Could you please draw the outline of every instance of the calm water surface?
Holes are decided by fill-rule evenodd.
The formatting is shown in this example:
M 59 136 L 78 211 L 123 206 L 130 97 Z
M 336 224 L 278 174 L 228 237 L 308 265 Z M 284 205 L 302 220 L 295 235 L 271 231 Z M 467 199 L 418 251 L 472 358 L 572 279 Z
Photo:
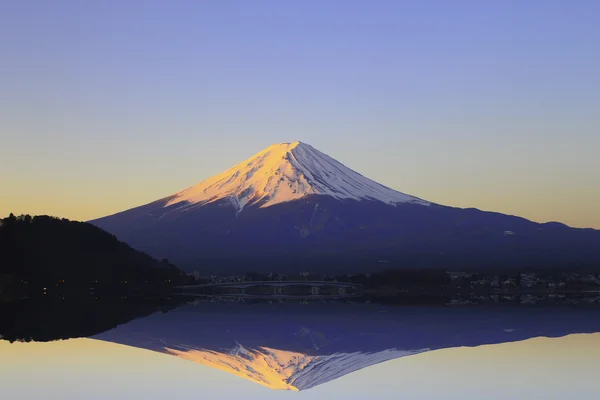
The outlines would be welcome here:
M 37 304 L 3 309 L 0 331 L 5 340 L 0 341 L 0 399 L 151 399 L 246 398 L 256 399 L 289 398 L 331 399 L 341 398 L 480 399 L 531 399 L 598 398 L 600 391 L 600 310 L 591 308 L 541 307 L 492 307 L 386 306 L 374 304 L 332 303 L 265 303 L 251 304 L 197 302 L 176 307 L 163 305 L 159 311 L 122 304 L 52 306 L 47 308 Z

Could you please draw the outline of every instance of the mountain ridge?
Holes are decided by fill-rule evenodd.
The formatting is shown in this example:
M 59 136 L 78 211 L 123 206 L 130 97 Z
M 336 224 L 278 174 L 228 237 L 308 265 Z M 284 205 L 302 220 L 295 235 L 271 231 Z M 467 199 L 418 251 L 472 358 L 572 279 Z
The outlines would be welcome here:
M 316 269 L 342 268 L 367 270 L 385 267 L 377 262 L 383 260 L 388 268 L 543 267 L 600 266 L 600 231 L 575 229 L 559 223 L 539 224 L 520 217 L 468 208 L 464 209 L 439 205 L 393 190 L 368 179 L 303 142 L 275 144 L 226 171 L 180 192 L 148 204 L 90 222 L 114 234 L 134 247 L 160 258 L 168 258 L 189 269 L 232 270 L 243 272 L 251 270 Z

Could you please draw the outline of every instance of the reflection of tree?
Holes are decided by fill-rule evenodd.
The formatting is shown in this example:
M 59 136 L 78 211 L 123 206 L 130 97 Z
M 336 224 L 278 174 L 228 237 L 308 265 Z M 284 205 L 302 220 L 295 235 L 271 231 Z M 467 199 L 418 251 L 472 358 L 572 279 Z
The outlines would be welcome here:
M 5 274 L 0 273 L 0 303 L 5 301 L 9 301 L 16 297 L 17 288 L 17 284 L 14 280 L 13 276 Z
M 441 285 L 448 285 L 451 281 L 447 272 L 443 270 L 430 270 L 424 269 L 422 270 L 390 270 L 377 272 L 369 274 L 360 274 L 351 276 L 345 275 L 337 279 L 342 282 L 358 283 L 367 288 L 387 287 L 385 286 L 400 288 L 425 288 L 429 287 L 439 289 Z
M 92 336 L 111 329 L 134 319 L 146 316 L 159 311 L 165 312 L 179 305 L 182 300 L 153 298 L 143 301 L 139 300 L 117 301 L 109 299 L 101 300 L 94 300 L 90 298 L 73 301 L 62 300 L 34 301 L 26 301 L 0 305 L 0 337 L 11 342 L 18 341 L 38 341 L 42 342 L 56 340 Z

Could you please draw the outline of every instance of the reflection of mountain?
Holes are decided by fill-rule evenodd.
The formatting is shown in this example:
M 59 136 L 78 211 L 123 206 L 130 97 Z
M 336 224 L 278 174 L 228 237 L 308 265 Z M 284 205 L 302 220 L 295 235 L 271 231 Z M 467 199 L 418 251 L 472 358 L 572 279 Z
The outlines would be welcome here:
M 311 304 L 246 305 L 242 304 L 202 304 L 196 307 L 186 306 L 165 314 L 157 314 L 137 320 L 93 337 L 98 339 L 166 353 L 226 371 L 275 389 L 305 390 L 363 368 L 393 359 L 435 349 L 509 342 L 541 336 L 557 337 L 573 333 L 600 332 L 600 313 L 596 310 L 516 308 L 442 308 L 420 307 L 393 308 L 373 305 Z
M 191 348 L 180 350 L 165 348 L 168 353 L 246 378 L 274 389 L 289 390 L 305 390 L 374 364 L 408 355 L 415 354 L 422 351 L 407 351 L 391 349 L 375 353 L 336 353 L 329 355 L 311 355 L 262 347 L 254 349 L 247 349 L 238 343 L 232 350 L 222 352 Z

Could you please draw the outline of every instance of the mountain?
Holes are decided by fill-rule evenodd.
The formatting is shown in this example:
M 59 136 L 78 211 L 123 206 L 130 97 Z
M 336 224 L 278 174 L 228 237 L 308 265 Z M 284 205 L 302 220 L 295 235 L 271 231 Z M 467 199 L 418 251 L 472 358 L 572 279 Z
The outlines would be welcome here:
M 363 271 L 380 268 L 479 268 L 600 266 L 600 230 L 575 229 L 559 223 L 539 224 L 522 218 L 472 209 L 462 209 L 435 204 L 388 188 L 365 177 L 305 143 L 295 142 L 273 145 L 226 171 L 178 193 L 148 204 L 91 222 L 138 249 L 160 258 L 167 258 L 186 268 L 223 272 L 269 271 L 288 272 L 301 270 L 330 271 Z
M 393 307 L 370 304 L 311 303 L 307 304 L 254 304 L 197 302 L 195 306 L 187 305 L 169 312 L 151 315 L 94 336 L 96 339 L 165 353 L 227 372 L 277 390 L 307 390 L 358 370 L 390 360 L 439 349 L 466 346 L 474 346 L 519 341 L 541 336 L 558 337 L 574 333 L 590 333 L 600 331 L 600 321 L 597 309 L 574 309 L 522 307 Z
M 272 145 L 252 157 L 222 173 L 206 180 L 173 196 L 166 202 L 165 207 L 176 206 L 172 211 L 184 212 L 194 208 L 221 200 L 229 200 L 236 213 L 242 212 L 245 206 L 256 206 L 263 208 L 313 195 L 320 195 L 342 200 L 376 200 L 392 205 L 405 203 L 430 204 L 419 199 L 393 190 L 364 177 L 309 145 L 299 142 Z

